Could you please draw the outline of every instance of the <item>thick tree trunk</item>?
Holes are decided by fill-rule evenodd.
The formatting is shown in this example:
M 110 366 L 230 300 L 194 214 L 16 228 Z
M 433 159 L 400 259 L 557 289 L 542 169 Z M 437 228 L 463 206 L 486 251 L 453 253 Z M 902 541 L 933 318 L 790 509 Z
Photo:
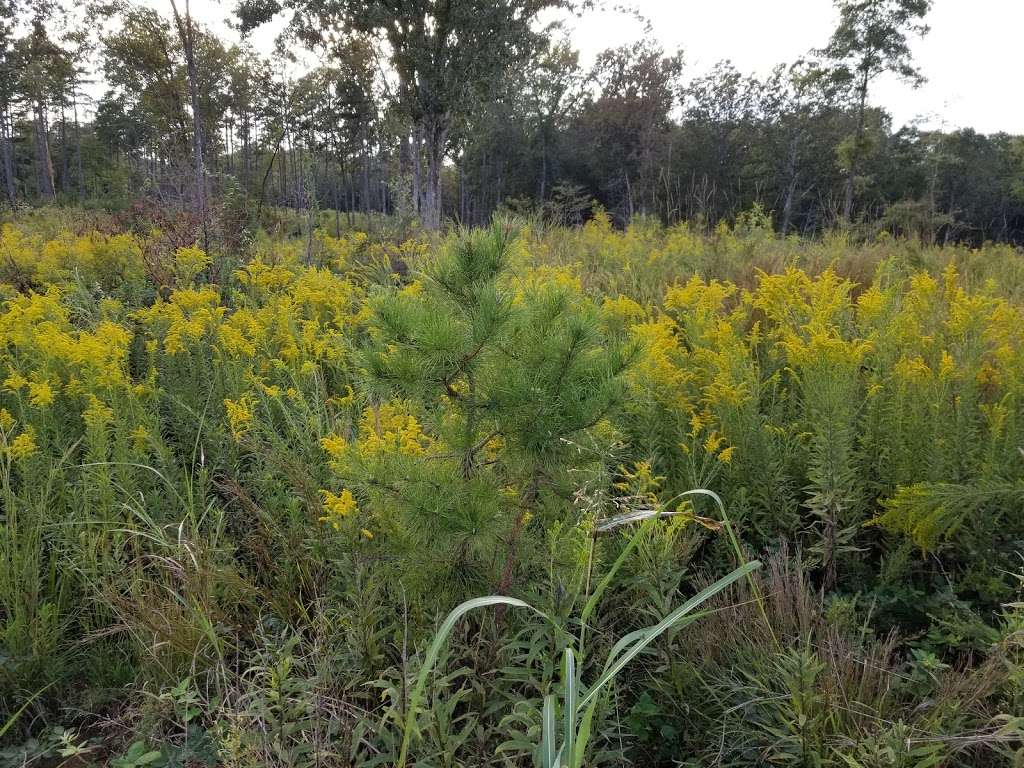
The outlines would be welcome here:
M 442 172 L 449 131 L 447 115 L 434 115 L 426 118 L 423 124 L 427 158 L 427 177 L 424 192 L 424 200 L 422 219 L 426 228 L 433 230 L 440 229 L 443 211 L 442 188 Z
M 39 192 L 41 197 L 50 201 L 56 201 L 55 188 L 53 172 L 52 159 L 50 151 L 46 121 L 45 106 L 39 101 L 35 101 L 33 106 L 36 143 L 36 152 L 39 181 Z

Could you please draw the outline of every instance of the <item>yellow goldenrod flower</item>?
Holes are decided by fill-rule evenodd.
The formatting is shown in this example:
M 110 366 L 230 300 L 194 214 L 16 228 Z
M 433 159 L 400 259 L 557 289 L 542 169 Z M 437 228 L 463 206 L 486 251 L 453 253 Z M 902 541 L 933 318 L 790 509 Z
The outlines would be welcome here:
M 37 445 L 33 433 L 30 429 L 18 435 L 10 444 L 9 449 L 10 456 L 17 461 L 28 457 L 37 452 Z
M 324 507 L 326 514 L 320 518 L 320 521 L 330 524 L 336 530 L 340 530 L 343 520 L 358 511 L 358 505 L 351 491 L 346 488 L 337 495 L 327 490 L 320 490 L 324 498 Z
M 724 436 L 716 432 L 712 432 L 706 439 L 703 445 L 705 453 L 712 455 L 716 454 L 719 448 L 725 440 Z
M 27 379 L 17 372 L 13 372 L 3 382 L 5 388 L 14 391 L 18 391 L 24 387 L 29 383 Z
M 416 418 L 406 410 L 407 406 L 399 400 L 379 406 L 365 409 L 360 420 L 360 437 L 358 448 L 361 454 L 368 457 L 388 453 L 397 453 L 408 456 L 418 456 L 423 454 L 425 450 L 432 442 L 429 436 L 425 434 Z
M 54 400 L 54 393 L 52 388 L 48 382 L 44 381 L 40 382 L 29 382 L 29 400 L 31 404 L 37 407 L 44 408 L 50 406 Z
M 140 425 L 131 432 L 129 436 L 132 442 L 133 447 L 135 451 L 142 453 L 147 450 L 150 439 L 150 434 L 144 427 Z
M 231 432 L 236 440 L 240 439 L 249 429 L 253 422 L 252 401 L 250 395 L 246 394 L 237 400 L 225 399 L 224 402 Z
M 89 395 L 89 406 L 82 414 L 83 420 L 88 427 L 97 430 L 102 430 L 113 421 L 114 417 L 113 409 L 106 405 L 93 395 Z
M 329 435 L 320 439 L 320 443 L 325 452 L 333 459 L 341 459 L 347 453 L 348 447 L 348 442 L 343 438 L 337 435 Z
M 956 370 L 956 363 L 950 352 L 943 350 L 939 370 L 939 377 L 944 380 L 952 377 Z

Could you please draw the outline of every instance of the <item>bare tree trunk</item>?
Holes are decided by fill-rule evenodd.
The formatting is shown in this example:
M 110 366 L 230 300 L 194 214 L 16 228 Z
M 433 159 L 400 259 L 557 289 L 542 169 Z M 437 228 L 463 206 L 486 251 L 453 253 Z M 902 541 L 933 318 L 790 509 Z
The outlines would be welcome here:
M 539 202 L 543 205 L 546 195 L 546 185 L 548 173 L 547 142 L 547 133 L 546 128 L 542 130 L 541 175 L 539 190 Z
M 16 188 L 13 164 L 13 149 L 11 141 L 11 128 L 8 108 L 5 106 L 0 112 L 0 158 L 4 179 L 4 188 L 8 199 L 12 207 L 16 202 Z
M 363 153 L 363 194 L 362 207 L 368 223 L 371 211 L 370 169 L 370 157 L 369 153 L 368 142 L 365 142 Z
M 197 208 L 202 222 L 204 251 L 209 249 L 206 170 L 203 155 L 203 137 L 201 113 L 199 103 L 197 68 L 195 58 L 194 33 L 190 10 L 189 0 L 185 0 L 185 16 L 184 21 L 178 11 L 176 0 L 170 0 L 173 13 L 184 50 L 186 61 L 193 122 L 193 151 L 195 167 L 197 194 Z
M 250 150 L 251 132 L 249 111 L 245 110 L 242 121 L 243 139 L 242 155 L 241 174 L 242 186 L 247 197 L 249 193 L 250 175 Z
M 270 176 L 274 165 L 274 161 L 281 149 L 283 138 L 283 133 L 276 143 L 262 180 L 259 199 L 257 208 L 256 219 L 257 225 L 261 218 L 262 209 L 264 202 L 268 179 Z
M 843 213 L 843 221 L 848 224 L 851 220 L 853 211 L 855 178 L 859 167 L 861 147 L 865 126 L 866 103 L 868 87 L 868 73 L 865 69 L 859 88 L 858 123 L 845 186 Z
M 412 174 L 412 204 L 414 214 L 418 215 L 421 213 L 422 195 L 422 181 L 421 177 L 422 173 L 422 130 L 421 126 L 415 126 L 413 134 L 410 159 Z
M 462 155 L 458 161 L 459 179 L 459 221 L 464 227 L 467 223 L 468 211 L 467 209 L 466 168 L 466 155 L 464 149 Z
M 790 143 L 787 165 L 787 180 L 786 195 L 783 207 L 783 214 L 781 226 L 781 234 L 786 235 L 791 227 L 793 207 L 798 179 L 797 167 L 799 135 L 795 134 Z
M 61 178 L 60 176 L 62 194 L 66 195 L 68 191 L 68 184 L 70 173 L 70 159 L 68 151 L 68 138 L 66 114 L 66 99 L 63 93 L 61 98 L 60 119 L 61 164 Z
M 628 172 L 624 172 L 624 177 L 626 190 L 627 216 L 627 224 L 632 222 L 634 215 L 634 209 L 633 192 Z
M 45 108 L 41 101 L 35 101 L 33 105 L 36 140 L 36 152 L 39 180 L 39 190 L 41 197 L 52 202 L 56 197 L 52 161 L 49 144 Z
M 334 212 L 335 228 L 335 236 L 340 238 L 341 234 L 340 209 L 340 205 L 338 185 L 338 177 L 341 173 L 340 162 L 339 167 L 335 172 L 331 174 L 332 186 L 332 196 Z
M 427 229 L 435 230 L 440 229 L 442 214 L 442 169 L 448 132 L 447 121 L 443 116 L 431 116 L 424 121 L 427 156 L 427 182 L 425 187 L 422 217 L 424 225 Z
M 75 159 L 78 193 L 79 201 L 84 203 L 85 195 L 85 184 L 82 157 L 82 151 L 81 130 L 77 107 L 77 88 L 75 87 L 72 92 L 72 100 L 75 136 Z

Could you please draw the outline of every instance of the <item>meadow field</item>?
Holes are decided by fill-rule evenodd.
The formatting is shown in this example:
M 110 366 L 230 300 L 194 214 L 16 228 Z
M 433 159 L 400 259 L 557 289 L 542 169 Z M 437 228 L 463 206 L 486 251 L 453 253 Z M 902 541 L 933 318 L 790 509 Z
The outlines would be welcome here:
M 208 255 L 166 220 L 64 208 L 6 215 L 0 235 L 0 762 L 4 766 L 586 766 L 782 766 L 855 768 L 1024 765 L 1024 253 L 1008 245 L 934 247 L 909 238 L 779 237 L 757 210 L 712 230 L 638 218 L 623 231 L 601 213 L 577 229 L 499 217 L 490 227 L 439 234 L 365 216 L 346 228 L 325 212 L 316 229 L 297 214 L 274 212 L 276 224 Z

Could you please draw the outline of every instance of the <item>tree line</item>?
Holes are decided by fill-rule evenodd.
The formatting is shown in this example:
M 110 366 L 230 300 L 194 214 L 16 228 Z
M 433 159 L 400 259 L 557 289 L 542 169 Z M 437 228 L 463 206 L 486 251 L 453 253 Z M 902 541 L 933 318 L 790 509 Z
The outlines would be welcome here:
M 243 43 L 230 43 L 194 20 L 187 0 L 169 0 L 162 10 L 118 0 L 73 5 L 55 0 L 0 0 L 0 178 L 6 205 L 75 201 L 117 208 L 138 200 L 194 211 L 205 225 L 218 206 L 242 205 L 251 216 L 271 207 L 415 216 L 432 229 L 449 220 L 475 226 L 503 207 L 565 223 L 581 222 L 599 204 L 621 225 L 641 216 L 714 225 L 756 208 L 770 215 L 779 232 L 813 234 L 838 226 L 856 226 L 939 241 L 1024 241 L 1024 137 L 899 126 L 870 98 L 878 77 L 892 74 L 915 86 L 925 79 L 912 60 L 909 41 L 926 33 L 930 0 L 836 0 L 840 19 L 831 38 L 797 62 L 781 64 L 764 77 L 747 74 L 723 60 L 704 73 L 689 70 L 682 52 L 665 50 L 649 38 L 602 53 L 585 69 L 561 26 L 542 21 L 591 7 L 567 0 L 241 0 L 232 13 Z M 273 51 L 256 51 L 246 34 L 275 19 L 284 27 Z

